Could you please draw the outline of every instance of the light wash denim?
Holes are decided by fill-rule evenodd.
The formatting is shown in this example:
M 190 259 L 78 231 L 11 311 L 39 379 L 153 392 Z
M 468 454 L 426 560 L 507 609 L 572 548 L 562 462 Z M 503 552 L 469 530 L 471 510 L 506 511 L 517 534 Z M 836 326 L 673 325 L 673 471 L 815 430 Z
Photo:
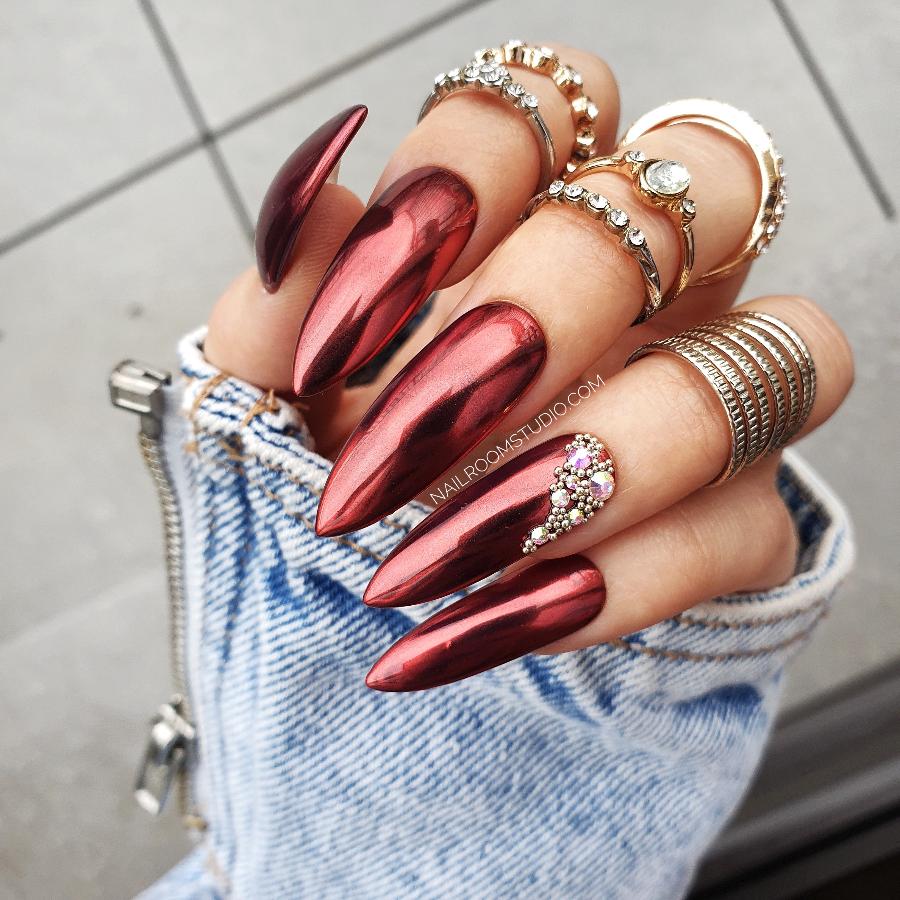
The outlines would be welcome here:
M 145 898 L 490 898 L 675 898 L 686 892 L 698 862 L 742 797 L 757 765 L 777 707 L 785 665 L 808 639 L 853 560 L 852 539 L 844 509 L 796 454 L 786 453 L 780 484 L 802 542 L 801 564 L 789 584 L 767 593 L 723 597 L 613 643 L 571 654 L 525 658 L 449 687 L 413 694 L 383 694 L 366 689 L 363 678 L 373 660 L 436 605 L 390 610 L 368 609 L 359 598 L 376 565 L 427 511 L 415 504 L 347 538 L 319 539 L 313 531 L 316 504 L 330 465 L 314 453 L 299 411 L 215 370 L 201 357 L 202 331 L 180 346 L 186 384 L 169 392 L 168 450 L 187 523 L 188 671 L 199 741 L 195 796 L 209 826 L 195 852 L 144 894 Z

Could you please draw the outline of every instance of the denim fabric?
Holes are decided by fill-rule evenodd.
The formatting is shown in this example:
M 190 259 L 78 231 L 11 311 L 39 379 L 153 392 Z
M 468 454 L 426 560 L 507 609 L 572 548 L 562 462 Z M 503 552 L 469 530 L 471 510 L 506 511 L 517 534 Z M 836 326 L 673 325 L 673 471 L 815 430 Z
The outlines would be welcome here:
M 314 510 L 330 464 L 315 454 L 298 411 L 212 369 L 201 356 L 202 331 L 184 340 L 181 349 L 186 386 L 172 393 L 168 421 L 169 451 L 188 531 L 188 672 L 200 743 L 195 795 L 209 826 L 197 851 L 143 896 L 150 898 L 600 898 L 674 898 L 686 892 L 698 861 L 737 805 L 757 764 L 777 706 L 785 666 L 820 621 L 854 553 L 847 519 L 840 505 L 795 454 L 787 454 L 780 485 L 803 542 L 802 558 L 795 578 L 778 590 L 720 598 L 613 643 L 571 654 L 526 658 L 446 688 L 415 694 L 382 694 L 367 690 L 362 679 L 373 660 L 436 605 L 392 610 L 368 609 L 359 598 L 377 563 L 427 511 L 415 505 L 346 538 L 320 539 L 313 533 Z

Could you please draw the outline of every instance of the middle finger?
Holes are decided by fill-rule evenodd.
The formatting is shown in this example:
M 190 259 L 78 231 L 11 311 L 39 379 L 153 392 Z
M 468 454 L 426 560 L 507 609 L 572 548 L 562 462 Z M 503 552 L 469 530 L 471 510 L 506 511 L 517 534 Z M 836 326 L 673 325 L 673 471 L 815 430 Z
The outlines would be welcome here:
M 616 239 L 601 223 L 572 208 L 548 203 L 518 229 L 487 263 L 481 275 L 450 316 L 444 329 L 388 386 L 356 428 L 336 462 L 320 503 L 317 527 L 322 534 L 344 533 L 375 521 L 412 499 L 490 433 L 514 406 L 515 422 L 526 423 L 587 367 L 607 351 L 635 319 L 644 304 L 645 288 L 637 264 L 622 252 Z M 730 257 L 750 229 L 756 210 L 758 180 L 752 156 L 739 141 L 704 125 L 684 124 L 645 134 L 638 144 L 647 157 L 683 161 L 692 175 L 690 195 L 698 207 L 694 225 L 697 278 Z M 676 279 L 681 247 L 670 213 L 641 203 L 628 179 L 612 172 L 592 173 L 578 183 L 603 195 L 642 229 L 659 267 L 663 292 Z

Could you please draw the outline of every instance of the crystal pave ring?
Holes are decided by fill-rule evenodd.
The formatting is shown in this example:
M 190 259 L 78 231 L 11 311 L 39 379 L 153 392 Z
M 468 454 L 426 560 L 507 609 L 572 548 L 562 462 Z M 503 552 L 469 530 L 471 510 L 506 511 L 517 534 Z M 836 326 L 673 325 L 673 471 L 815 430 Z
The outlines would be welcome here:
M 686 196 L 691 182 L 690 174 L 684 165 L 674 160 L 662 159 L 648 159 L 643 152 L 637 149 L 632 149 L 623 155 L 594 158 L 581 165 L 569 176 L 569 180 L 579 179 L 594 171 L 612 171 L 627 175 L 640 199 L 649 205 L 667 210 L 676 216 L 680 242 L 680 261 L 679 274 L 671 287 L 655 306 L 646 306 L 634 324 L 645 321 L 672 303 L 689 284 L 694 264 L 694 241 L 692 223 L 696 215 L 696 204 Z
M 784 216 L 787 199 L 783 159 L 766 129 L 746 112 L 724 103 L 705 99 L 684 99 L 665 104 L 643 115 L 628 129 L 622 143 L 633 143 L 652 130 L 682 123 L 695 123 L 714 128 L 745 144 L 753 154 L 760 177 L 759 203 L 756 218 L 743 244 L 732 258 L 693 282 L 697 285 L 712 283 L 727 277 L 748 261 L 766 252 L 771 242 L 779 230 Z
M 522 550 L 526 555 L 574 528 L 585 523 L 609 500 L 615 489 L 615 468 L 609 453 L 597 438 L 589 434 L 577 434 L 571 443 L 567 444 L 565 461 L 552 472 L 556 479 L 549 485 L 549 510 L 545 523 L 532 529 L 523 539 Z
M 483 91 L 501 98 L 523 114 L 537 139 L 540 153 L 540 173 L 538 181 L 538 191 L 549 184 L 556 170 L 556 154 L 551 134 L 539 110 L 539 99 L 519 83 L 513 80 L 506 66 L 493 62 L 482 62 L 472 61 L 464 66 L 436 76 L 433 90 L 426 99 L 419 114 L 419 122 L 439 103 L 448 97 L 461 91 Z
M 639 228 L 633 226 L 627 213 L 611 205 L 605 196 L 592 192 L 577 184 L 567 184 L 561 180 L 556 180 L 543 192 L 531 199 L 520 220 L 525 221 L 546 203 L 559 203 L 578 210 L 603 224 L 607 230 L 618 237 L 622 248 L 637 262 L 644 284 L 646 296 L 644 307 L 634 324 L 648 320 L 662 307 L 663 301 L 659 271 L 645 236 Z
M 525 68 L 551 78 L 568 104 L 575 131 L 575 142 L 570 159 L 566 165 L 567 171 L 572 172 L 578 164 L 594 156 L 597 151 L 597 141 L 594 126 L 599 114 L 596 104 L 584 93 L 582 76 L 577 70 L 561 62 L 557 53 L 551 48 L 530 46 L 519 40 L 509 40 L 501 46 L 478 50 L 474 56 L 475 61 L 481 63 L 490 62 L 500 65 Z

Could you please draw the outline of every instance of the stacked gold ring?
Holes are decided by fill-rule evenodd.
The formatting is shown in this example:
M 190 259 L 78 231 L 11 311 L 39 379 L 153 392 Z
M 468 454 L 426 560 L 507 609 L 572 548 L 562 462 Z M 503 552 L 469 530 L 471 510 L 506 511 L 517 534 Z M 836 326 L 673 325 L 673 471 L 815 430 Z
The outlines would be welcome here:
M 642 346 L 629 357 L 627 365 L 653 352 L 666 352 L 679 356 L 699 371 L 714 390 L 727 418 L 731 437 L 731 450 L 728 462 L 712 483 L 717 484 L 733 477 L 765 455 L 781 448 L 802 429 L 809 417 L 816 394 L 815 365 L 805 342 L 791 326 L 774 316 L 754 311 L 732 312 L 668 338 Z
M 570 160 L 566 164 L 567 171 L 572 172 L 580 163 L 593 157 L 597 151 L 597 138 L 594 130 L 599 111 L 595 103 L 584 93 L 582 76 L 577 70 L 561 62 L 557 53 L 551 48 L 530 46 L 519 40 L 510 40 L 500 46 L 482 49 L 475 52 L 474 58 L 476 62 L 491 62 L 502 65 L 525 68 L 551 78 L 569 106 L 576 137 Z
M 567 177 L 570 182 L 584 177 L 594 171 L 612 171 L 627 175 L 631 179 L 633 187 L 638 197 L 643 203 L 666 210 L 676 216 L 680 243 L 680 257 L 679 274 L 672 286 L 655 305 L 646 306 L 634 324 L 645 321 L 672 303 L 689 284 L 694 264 L 694 241 L 692 223 L 696 215 L 696 205 L 687 195 L 690 185 L 690 174 L 684 165 L 674 160 L 662 159 L 648 159 L 640 149 L 631 149 L 621 156 L 596 157 L 582 164 Z

